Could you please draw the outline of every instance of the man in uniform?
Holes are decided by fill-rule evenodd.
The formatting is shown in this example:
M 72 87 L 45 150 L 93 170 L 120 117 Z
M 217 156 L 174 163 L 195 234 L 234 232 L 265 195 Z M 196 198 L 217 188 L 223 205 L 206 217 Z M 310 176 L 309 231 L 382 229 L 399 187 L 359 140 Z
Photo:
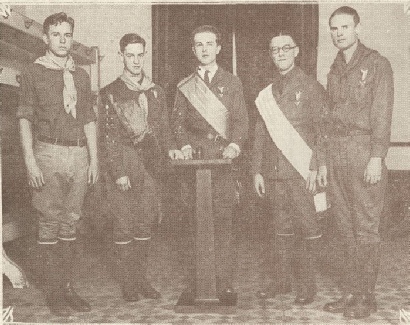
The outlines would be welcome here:
M 77 67 L 69 53 L 73 42 L 74 20 L 62 12 L 46 17 L 43 26 L 43 39 L 48 48 L 46 54 L 28 66 L 22 75 L 21 94 L 17 115 L 19 120 L 22 147 L 30 186 L 33 188 L 32 199 L 33 206 L 40 212 L 38 242 L 40 272 L 44 277 L 43 281 L 47 304 L 53 314 L 67 316 L 71 314 L 70 307 L 78 311 L 90 311 L 90 305 L 76 294 L 72 286 L 76 237 L 76 225 L 81 215 L 81 209 L 88 184 L 94 184 L 97 180 L 98 174 L 95 115 L 93 110 L 89 75 L 82 69 Z
M 300 50 L 293 37 L 287 32 L 280 32 L 270 40 L 270 55 L 279 73 L 275 75 L 274 82 L 260 92 L 255 102 L 260 113 L 256 125 L 252 159 L 252 173 L 254 177 L 254 187 L 259 197 L 265 197 L 269 200 L 276 218 L 274 225 L 276 244 L 279 260 L 269 264 L 270 252 L 275 251 L 274 247 L 270 247 L 265 255 L 266 260 L 264 264 L 270 268 L 263 271 L 270 272 L 271 283 L 256 294 L 261 298 L 268 298 L 291 291 L 291 259 L 294 258 L 297 292 L 295 304 L 307 304 L 312 302 L 316 293 L 314 266 L 314 253 L 321 234 L 317 219 L 313 196 L 316 192 L 316 181 L 319 180 L 319 185 L 326 186 L 327 171 L 325 161 L 325 154 L 321 137 L 321 116 L 326 107 L 324 89 L 318 82 L 304 73 L 294 62 Z
M 358 13 L 352 8 L 345 6 L 336 10 L 330 17 L 329 22 L 332 40 L 339 51 L 328 75 L 328 90 L 330 105 L 329 124 L 330 169 L 329 176 L 333 206 L 340 236 L 340 243 L 344 259 L 340 270 L 343 295 L 339 300 L 326 304 L 324 310 L 331 312 L 343 312 L 345 317 L 362 318 L 377 310 L 374 291 L 378 273 L 380 254 L 380 237 L 378 229 L 384 204 L 387 181 L 387 171 L 384 161 L 389 145 L 394 94 L 393 75 L 389 61 L 374 50 L 368 48 L 359 41 L 358 36 L 360 19 Z
M 158 196 L 156 183 L 161 172 L 162 155 L 165 149 L 172 148 L 172 136 L 168 122 L 168 113 L 164 91 L 147 77 L 143 70 L 146 53 L 145 49 L 146 43 L 142 37 L 134 33 L 123 35 L 120 41 L 120 53 L 124 68 L 123 74 L 101 90 L 101 95 L 103 106 L 101 126 L 102 144 L 107 157 L 106 161 L 108 172 L 107 186 L 110 205 L 114 220 L 115 272 L 121 286 L 124 301 L 137 301 L 140 295 L 146 298 L 159 299 L 161 294 L 152 287 L 147 278 L 148 254 L 152 227 L 158 213 Z M 170 158 L 182 158 L 182 153 L 176 150 L 169 150 Z
M 176 137 L 177 145 L 181 150 L 185 159 L 192 159 L 194 151 L 200 148 L 202 155 L 202 159 L 236 159 L 240 153 L 248 132 L 248 117 L 240 79 L 221 68 L 216 61 L 216 57 L 221 49 L 221 34 L 215 27 L 205 25 L 195 29 L 192 34 L 192 50 L 198 61 L 198 65 L 195 72 L 179 83 L 174 106 L 172 126 Z M 215 227 L 216 255 L 217 294 L 222 298 L 233 293 L 232 284 L 233 265 L 231 248 L 232 240 L 232 216 L 235 197 L 235 184 L 230 166 L 220 169 L 212 175 L 213 206 Z M 189 181 L 193 187 L 194 175 L 188 175 L 185 179 Z M 196 289 L 192 284 L 190 290 Z

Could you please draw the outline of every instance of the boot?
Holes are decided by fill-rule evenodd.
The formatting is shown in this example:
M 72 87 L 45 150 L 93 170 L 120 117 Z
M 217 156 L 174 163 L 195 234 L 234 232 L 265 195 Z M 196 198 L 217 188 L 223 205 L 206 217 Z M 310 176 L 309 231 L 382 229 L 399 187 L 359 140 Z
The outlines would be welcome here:
M 291 292 L 291 279 L 290 275 L 291 269 L 291 254 L 293 243 L 293 238 L 286 236 L 277 236 L 276 241 L 278 249 L 278 260 L 274 265 L 273 281 L 264 289 L 257 292 L 257 297 L 263 299 L 273 298 L 278 294 L 285 294 Z
M 126 301 L 130 302 L 134 302 L 139 300 L 137 288 L 132 278 L 132 274 L 133 268 L 131 260 L 134 254 L 132 247 L 133 241 L 125 244 L 114 244 L 115 246 L 114 252 L 115 256 L 115 264 L 114 273 L 117 280 L 120 284 L 123 298 Z
M 370 306 L 366 301 L 366 296 L 362 294 L 359 294 L 354 296 L 354 302 L 351 306 L 347 306 L 344 311 L 343 314 L 344 317 L 351 318 L 359 319 L 369 317 L 371 314 Z
M 150 240 L 134 240 L 134 247 L 135 253 L 133 256 L 132 262 L 137 275 L 135 278 L 135 285 L 138 289 L 139 293 L 146 298 L 151 299 L 157 299 L 161 298 L 161 294 L 156 290 L 152 287 L 147 278 L 148 262 L 148 252 L 149 248 Z
M 340 254 L 342 255 L 342 261 L 339 266 L 340 270 L 340 286 L 343 293 L 342 297 L 335 301 L 325 304 L 323 309 L 328 312 L 335 313 L 343 313 L 346 307 L 352 306 L 355 302 L 355 297 L 353 293 L 357 292 L 358 282 L 356 278 L 358 277 L 357 270 L 357 259 L 356 248 L 354 245 L 350 245 L 344 244 L 341 248 Z
M 63 286 L 64 284 L 63 291 L 64 297 L 67 302 L 72 309 L 76 311 L 83 312 L 87 312 L 91 311 L 91 307 L 89 303 L 83 299 L 75 292 L 72 282 L 74 277 L 75 262 L 75 252 L 77 243 L 76 240 L 72 241 L 60 240 L 58 244 L 60 246 L 63 266 L 63 280 L 64 278 Z
M 71 315 L 72 311 L 67 305 L 63 292 L 61 275 L 63 271 L 62 267 L 61 258 L 58 253 L 57 243 L 53 244 L 38 244 L 39 255 L 41 262 L 40 272 L 44 275 L 41 280 L 41 286 L 46 296 L 46 302 L 52 314 L 65 317 Z
M 301 240 L 300 248 L 295 250 L 300 252 L 302 254 L 298 254 L 296 263 L 295 264 L 295 270 L 297 289 L 297 293 L 294 303 L 301 305 L 306 305 L 313 302 L 315 296 L 317 291 L 315 275 L 315 254 L 317 250 L 317 245 L 318 239 L 310 239 L 308 240 Z
M 367 270 L 368 270 L 367 283 L 367 291 L 365 295 L 365 299 L 366 303 L 370 305 L 370 311 L 373 313 L 377 312 L 377 304 L 375 296 L 375 288 L 377 281 L 379 271 L 380 263 L 380 243 L 372 244 L 370 255 L 371 256 Z

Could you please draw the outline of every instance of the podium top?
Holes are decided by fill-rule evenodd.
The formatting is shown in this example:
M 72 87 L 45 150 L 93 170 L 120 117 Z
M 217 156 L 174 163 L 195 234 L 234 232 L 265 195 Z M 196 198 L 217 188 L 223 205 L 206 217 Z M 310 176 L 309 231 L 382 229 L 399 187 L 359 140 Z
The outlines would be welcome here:
M 232 163 L 232 159 L 187 159 L 185 160 L 180 159 L 176 160 L 171 160 L 171 166 L 179 167 L 177 166 L 195 167 L 199 168 L 200 167 L 216 167 L 222 165 L 229 165 Z

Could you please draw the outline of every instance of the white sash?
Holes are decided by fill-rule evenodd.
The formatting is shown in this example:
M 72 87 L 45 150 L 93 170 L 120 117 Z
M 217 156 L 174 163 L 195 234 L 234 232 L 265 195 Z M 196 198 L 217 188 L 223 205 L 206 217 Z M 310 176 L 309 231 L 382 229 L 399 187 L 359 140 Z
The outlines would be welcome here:
M 276 145 L 286 158 L 305 180 L 306 180 L 309 174 L 309 168 L 313 152 L 283 113 L 279 107 L 272 93 L 272 83 L 259 93 L 255 101 L 255 102 L 260 114 L 264 121 L 269 134 Z M 315 194 L 314 200 L 315 202 L 316 211 L 323 211 L 327 209 L 326 201 L 325 192 Z
M 227 126 L 228 111 L 223 104 L 207 86 L 203 80 L 196 74 L 185 82 L 178 86 L 181 91 L 193 106 L 210 125 L 225 139 L 227 138 L 226 132 Z

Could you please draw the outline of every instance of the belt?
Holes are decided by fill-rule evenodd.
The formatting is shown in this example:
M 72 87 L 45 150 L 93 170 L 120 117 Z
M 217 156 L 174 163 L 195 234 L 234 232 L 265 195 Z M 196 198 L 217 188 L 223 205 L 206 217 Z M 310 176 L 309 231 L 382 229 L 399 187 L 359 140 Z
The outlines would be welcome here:
M 37 138 L 37 140 L 43 142 L 52 144 L 56 145 L 65 146 L 77 146 L 82 147 L 86 145 L 88 143 L 87 142 L 86 138 L 79 139 L 73 140 L 68 140 L 56 138 L 49 137 L 42 135 L 38 135 Z
M 216 142 L 220 140 L 223 140 L 223 137 L 219 134 L 215 134 L 215 135 L 211 133 L 209 133 L 206 135 L 207 139 L 212 140 Z
M 367 135 L 371 135 L 371 130 L 355 129 L 350 129 L 352 130 L 346 129 L 341 129 L 335 128 L 331 134 L 330 133 L 330 137 L 347 136 Z

